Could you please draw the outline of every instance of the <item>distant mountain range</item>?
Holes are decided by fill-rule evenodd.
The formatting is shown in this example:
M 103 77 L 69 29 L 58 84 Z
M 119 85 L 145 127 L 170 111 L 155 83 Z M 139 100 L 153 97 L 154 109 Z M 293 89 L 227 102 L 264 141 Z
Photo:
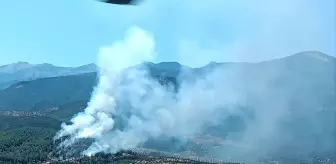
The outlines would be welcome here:
M 308 98 L 316 101 L 318 95 L 324 101 L 327 99 L 336 98 L 335 94 L 336 90 L 336 58 L 316 51 L 307 51 L 283 58 L 274 60 L 257 63 L 218 63 L 212 62 L 200 68 L 191 68 L 182 65 L 176 62 L 150 63 L 143 63 L 147 66 L 151 76 L 164 83 L 167 81 L 173 83 L 177 88 L 179 79 L 182 76 L 189 78 L 198 78 L 203 74 L 215 68 L 223 67 L 227 72 L 238 71 L 243 72 L 242 84 L 246 86 L 246 94 L 255 94 L 258 92 L 255 88 L 272 85 L 273 89 L 277 87 L 279 89 L 284 88 L 284 91 L 293 92 L 293 99 Z M 14 83 L 9 87 L 0 91 L 0 110 L 34 110 L 55 107 L 76 101 L 88 101 L 91 93 L 96 82 L 96 66 L 92 64 L 75 68 L 56 67 L 49 64 L 35 65 L 31 65 L 27 63 L 17 63 L 13 65 L 2 66 L 0 69 L 2 80 L 5 75 L 12 77 L 16 77 L 16 80 L 21 79 L 44 77 L 49 78 L 41 78 L 34 80 L 28 80 Z M 279 92 L 277 96 L 285 95 L 287 94 Z M 273 94 L 274 90 L 270 90 L 268 94 Z M 181 69 L 185 75 L 180 75 Z
M 40 78 L 49 77 L 53 77 L 71 75 L 93 72 L 97 71 L 97 66 L 94 64 L 89 64 L 78 67 L 61 67 L 46 63 L 42 64 L 31 64 L 27 62 L 18 62 L 16 63 L 0 66 L 0 88 L 4 88 L 7 87 L 16 82 L 27 80 L 32 80 Z
M 226 89 L 237 87 L 243 90 L 246 100 L 235 109 L 243 111 L 247 116 L 249 111 L 260 108 L 268 111 L 267 116 L 276 115 L 279 108 L 288 108 L 291 113 L 288 120 L 281 124 L 283 134 L 273 133 L 271 138 L 280 143 L 287 144 L 282 146 L 291 146 L 297 148 L 290 151 L 302 153 L 313 153 L 318 154 L 326 151 L 334 156 L 336 151 L 336 143 L 334 139 L 336 135 L 336 82 L 336 58 L 316 51 L 306 51 L 282 58 L 258 63 L 220 63 L 212 62 L 200 68 L 191 68 L 175 62 L 151 63 L 147 62 L 142 64 L 147 67 L 151 77 L 163 85 L 172 84 L 178 93 L 181 79 L 195 80 L 200 79 L 209 72 L 218 68 L 224 72 L 219 72 L 220 77 L 215 79 L 215 84 Z M 26 146 L 19 144 L 12 144 L 12 142 L 28 141 L 30 137 L 40 136 L 47 137 L 46 141 L 52 143 L 52 137 L 61 121 L 67 122 L 72 116 L 85 108 L 97 80 L 96 65 L 90 65 L 74 68 L 64 68 L 49 65 L 50 71 L 48 71 L 48 64 L 36 65 L 21 62 L 14 64 L 0 67 L 1 80 L 4 80 L 2 75 L 16 75 L 18 82 L 12 82 L 10 86 L 0 91 L 0 129 L 7 133 L 0 133 L 0 146 L 7 147 L 11 145 L 20 145 L 7 151 L 6 159 L 13 156 L 17 150 L 23 151 L 33 148 L 48 147 L 43 143 L 35 143 L 36 139 L 32 140 L 36 146 Z M 225 140 L 229 133 L 243 131 L 249 122 L 242 117 L 232 114 L 217 125 L 206 129 L 207 135 L 197 138 L 197 142 L 203 142 L 209 134 L 209 142 L 218 137 Z M 175 150 L 175 141 L 149 141 L 145 146 L 156 149 Z M 230 81 L 231 75 L 239 75 L 239 81 Z M 194 148 L 194 143 L 181 147 L 185 149 Z M 44 72 L 37 76 L 29 71 Z M 260 127 L 258 133 L 263 134 L 264 127 Z M 32 153 L 28 152 L 21 153 L 25 157 Z M 21 75 L 17 72 L 27 72 Z M 274 152 L 281 156 L 283 153 Z M 301 163 L 297 161 L 287 163 Z M 48 149 L 42 152 L 51 152 Z M 268 126 L 261 123 L 260 126 Z M 285 154 L 289 152 L 286 148 Z M 199 153 L 206 156 L 206 153 Z M 42 155 L 46 158 L 46 153 Z M 258 146 L 263 147 L 262 143 Z M 288 153 L 286 157 L 290 158 Z M 15 127 L 16 131 L 12 131 Z

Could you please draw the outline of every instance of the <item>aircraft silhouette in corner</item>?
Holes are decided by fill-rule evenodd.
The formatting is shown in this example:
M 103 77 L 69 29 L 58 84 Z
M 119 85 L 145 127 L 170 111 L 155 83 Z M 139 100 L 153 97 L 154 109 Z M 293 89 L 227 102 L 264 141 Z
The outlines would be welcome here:
M 138 0 L 98 0 L 98 1 L 106 3 L 114 4 L 121 5 L 135 5 Z

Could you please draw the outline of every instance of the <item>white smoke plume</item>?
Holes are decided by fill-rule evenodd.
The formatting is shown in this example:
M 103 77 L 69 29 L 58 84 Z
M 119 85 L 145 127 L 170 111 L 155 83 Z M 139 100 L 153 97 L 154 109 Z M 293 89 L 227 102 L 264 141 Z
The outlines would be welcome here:
M 72 137 L 62 143 L 65 146 L 69 146 L 73 143 L 82 138 L 94 138 L 98 141 L 103 138 L 105 134 L 111 131 L 114 126 L 114 121 L 111 117 L 115 114 L 116 104 L 115 95 L 117 86 L 119 85 L 119 79 L 121 75 L 121 71 L 133 65 L 139 64 L 145 61 L 150 61 L 155 53 L 154 50 L 154 40 L 150 34 L 138 27 L 132 27 L 128 32 L 125 40 L 116 42 L 111 46 L 107 46 L 100 49 L 98 58 L 99 74 L 99 82 L 93 93 L 90 101 L 84 112 L 78 114 L 71 120 L 72 124 L 70 125 L 62 124 L 62 130 L 56 135 L 56 139 L 69 135 Z M 122 144 L 120 148 L 124 148 Z
M 150 61 L 155 53 L 154 48 L 154 41 L 151 35 L 139 28 L 133 27 L 129 32 L 124 41 L 114 43 L 111 47 L 105 47 L 100 50 L 99 55 L 99 82 L 85 111 L 75 116 L 71 121 L 71 125 L 62 124 L 62 130 L 57 134 L 56 139 L 70 134 L 71 138 L 61 143 L 65 146 L 69 146 L 79 139 L 86 138 L 93 138 L 97 141 L 83 153 L 90 155 L 101 151 L 114 153 L 120 150 L 134 148 L 145 142 L 150 138 L 156 138 L 164 136 L 173 137 L 188 136 L 198 133 L 205 122 L 210 121 L 214 111 L 207 109 L 216 109 L 217 101 L 214 93 L 203 91 L 202 86 L 196 84 L 194 88 L 189 88 L 182 91 L 183 95 L 178 95 L 174 98 L 173 93 L 148 78 L 145 71 L 140 68 L 129 69 L 126 74 L 128 83 L 120 82 L 126 69 L 142 62 L 146 61 Z M 127 110 L 132 114 L 127 117 L 127 128 L 123 130 L 117 129 L 113 129 L 115 121 L 113 117 L 121 117 L 126 113 Z M 116 104 L 116 99 L 128 100 L 129 109 L 124 109 L 124 111 L 116 111 L 118 104 Z M 195 105 L 199 109 L 192 109 Z M 198 112 L 190 112 L 193 110 L 198 110 Z M 146 88 L 151 87 L 150 91 Z M 207 106 L 212 103 L 211 107 Z
M 183 138 L 199 134 L 204 125 L 210 124 L 215 121 L 216 110 L 220 109 L 225 104 L 233 103 L 237 97 L 227 88 L 226 92 L 231 92 L 230 96 L 225 96 L 217 97 L 224 90 L 212 88 L 208 78 L 203 81 L 198 81 L 190 87 L 188 83 L 183 83 L 179 94 L 174 93 L 170 90 L 162 86 L 157 82 L 149 78 L 145 69 L 133 66 L 146 61 L 151 61 L 155 53 L 154 46 L 154 41 L 151 35 L 136 26 L 130 29 L 124 41 L 115 42 L 111 47 L 105 47 L 100 50 L 99 55 L 99 83 L 95 88 L 88 106 L 84 112 L 78 114 L 71 119 L 72 125 L 63 124 L 62 129 L 55 138 L 58 139 L 65 136 L 71 136 L 70 138 L 62 142 L 62 146 L 70 146 L 80 139 L 87 138 L 92 138 L 96 140 L 83 154 L 90 155 L 100 152 L 109 152 L 114 153 L 120 150 L 134 148 L 142 144 L 151 138 L 172 137 Z M 119 117 L 126 117 L 126 128 L 122 129 L 115 127 L 115 119 Z M 127 107 L 120 107 L 116 100 L 122 100 L 127 102 Z M 127 79 L 126 82 L 121 80 L 122 78 Z
M 187 139 L 194 139 L 205 134 L 209 134 L 209 127 L 219 126 L 214 132 L 225 139 L 221 148 L 208 153 L 226 159 L 232 158 L 237 161 L 252 161 L 270 152 L 276 153 L 277 148 L 288 145 L 297 146 L 301 152 L 312 151 L 316 149 L 316 143 L 311 142 L 314 138 L 308 135 L 318 136 L 322 146 L 317 149 L 330 150 L 336 144 L 332 136 L 334 126 L 326 128 L 325 124 L 332 124 L 332 115 L 324 120 L 323 125 L 318 118 L 312 117 L 319 114 L 315 109 L 319 107 L 319 102 L 308 94 L 304 95 L 300 94 L 307 90 L 315 88 L 304 83 L 295 75 L 290 74 L 292 70 L 285 72 L 279 60 L 271 64 L 272 68 L 266 63 L 237 65 L 233 64 L 227 64 L 211 69 L 196 73 L 199 78 L 195 80 L 181 80 L 178 93 L 162 85 L 150 77 L 149 73 L 145 67 L 137 66 L 141 63 L 152 61 L 155 57 L 155 42 L 153 36 L 141 28 L 134 27 L 129 30 L 125 40 L 116 42 L 112 45 L 101 49 L 98 56 L 99 74 L 99 82 L 95 88 L 87 108 L 82 112 L 73 117 L 70 125 L 63 124 L 55 139 L 71 136 L 60 144 L 68 147 L 77 141 L 84 138 L 92 138 L 95 142 L 82 154 L 91 155 L 100 152 L 114 153 L 121 150 L 130 149 L 143 145 L 149 140 L 170 137 L 174 137 L 182 140 Z M 232 118 L 232 116 L 238 116 L 243 123 L 242 127 L 233 127 L 238 123 L 223 122 L 223 120 Z M 325 80 L 319 86 L 332 85 L 328 81 L 332 81 L 332 71 L 329 75 L 324 72 Z M 292 83 L 280 83 L 276 80 L 282 75 Z M 304 139 L 296 137 L 301 135 L 307 135 Z M 294 110 L 290 106 L 294 106 L 299 109 Z M 294 124 L 302 127 L 292 127 Z M 297 117 L 301 119 L 296 123 Z M 296 132 L 299 128 L 303 131 Z M 185 72 L 191 71 L 186 68 Z M 314 127 L 309 126 L 314 123 Z

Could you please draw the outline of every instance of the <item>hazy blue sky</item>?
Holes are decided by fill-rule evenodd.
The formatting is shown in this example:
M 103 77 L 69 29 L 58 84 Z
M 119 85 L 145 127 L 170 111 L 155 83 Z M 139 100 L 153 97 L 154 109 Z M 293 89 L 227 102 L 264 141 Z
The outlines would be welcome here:
M 285 56 L 301 51 L 310 50 L 317 50 L 335 56 L 336 5 L 334 0 L 145 0 L 141 6 L 121 6 L 111 5 L 90 0 L 23 0 L 19 2 L 12 0 L 2 0 L 0 4 L 0 64 L 12 63 L 19 61 L 27 61 L 33 63 L 42 63 L 46 62 L 64 66 L 74 66 L 89 63 L 96 62 L 96 55 L 100 46 L 112 44 L 115 40 L 122 39 L 127 28 L 132 25 L 137 25 L 149 31 L 155 36 L 160 61 L 178 61 L 193 66 L 202 65 L 212 60 L 219 61 L 256 61 Z

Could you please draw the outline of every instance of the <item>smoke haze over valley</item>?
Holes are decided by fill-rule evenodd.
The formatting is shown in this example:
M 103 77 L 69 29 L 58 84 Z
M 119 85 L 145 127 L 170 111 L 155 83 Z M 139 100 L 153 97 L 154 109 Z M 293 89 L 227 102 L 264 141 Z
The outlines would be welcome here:
M 62 128 L 55 138 L 68 137 L 60 146 L 69 147 L 81 139 L 93 138 L 94 142 L 82 153 L 90 156 L 99 152 L 113 153 L 142 146 L 154 147 L 160 143 L 168 142 L 160 149 L 172 149 L 167 146 L 172 138 L 178 142 L 176 151 L 191 141 L 195 141 L 209 135 L 222 138 L 216 150 L 214 145 L 203 144 L 208 153 L 203 155 L 239 162 L 255 162 L 263 158 L 280 156 L 287 153 L 287 158 L 296 158 L 300 161 L 311 162 L 311 156 L 319 154 L 335 154 L 336 143 L 335 116 L 335 58 L 316 51 L 311 51 L 299 53 L 285 59 L 279 59 L 268 62 L 239 64 L 230 63 L 224 64 L 210 63 L 207 69 L 191 69 L 187 67 L 179 67 L 176 78 L 178 85 L 171 81 L 162 85 L 149 74 L 147 65 L 135 66 L 144 62 L 150 62 L 155 56 L 155 41 L 150 33 L 138 27 L 133 27 L 124 40 L 116 42 L 112 45 L 100 49 L 98 57 L 98 83 L 92 92 L 91 99 L 84 111 L 77 114 L 71 119 L 72 124 L 62 124 Z M 172 67 L 165 68 L 163 62 L 162 67 L 170 71 L 177 69 L 172 62 Z
M 288 57 L 259 63 L 220 63 L 212 62 L 200 68 L 191 68 L 175 62 L 157 63 L 148 62 L 153 56 L 141 53 L 154 54 L 154 39 L 142 29 L 135 27 L 119 47 L 135 46 L 145 48 L 138 51 L 126 51 L 125 57 L 131 56 L 134 52 L 140 55 L 137 61 L 128 61 L 118 62 L 119 66 L 109 67 L 115 60 L 108 60 L 111 52 L 115 52 L 114 46 L 102 48 L 99 55 L 100 67 L 99 72 L 57 77 L 45 78 L 30 81 L 18 82 L 0 92 L 0 120 L 5 121 L 1 128 L 5 130 L 29 126 L 47 127 L 53 129 L 65 121 L 56 137 L 65 136 L 66 140 L 56 150 L 63 151 L 62 146 L 68 147 L 65 151 L 76 149 L 76 141 L 80 142 L 85 138 L 91 138 L 95 141 L 80 151 L 87 155 L 92 155 L 98 152 L 114 153 L 124 149 L 132 149 L 138 147 L 177 153 L 184 157 L 189 157 L 194 154 L 205 157 L 213 157 L 227 161 L 252 163 L 257 160 L 276 160 L 282 163 L 296 163 L 301 162 L 316 163 L 316 156 L 322 159 L 332 158 L 335 151 L 335 74 L 336 59 L 317 51 L 309 51 L 298 53 Z M 146 38 L 147 42 L 132 42 L 132 35 Z M 130 43 L 148 44 L 153 46 L 136 45 Z
M 117 5 L 94 0 L 59 0 L 55 1 L 27 0 L 18 3 L 14 1 L 0 1 L 0 164 L 52 164 L 167 163 L 181 163 L 208 164 L 213 163 L 280 164 L 336 164 L 336 7 L 335 0 L 281 0 L 277 1 L 259 0 L 202 0 L 139 0 L 137 5 Z

